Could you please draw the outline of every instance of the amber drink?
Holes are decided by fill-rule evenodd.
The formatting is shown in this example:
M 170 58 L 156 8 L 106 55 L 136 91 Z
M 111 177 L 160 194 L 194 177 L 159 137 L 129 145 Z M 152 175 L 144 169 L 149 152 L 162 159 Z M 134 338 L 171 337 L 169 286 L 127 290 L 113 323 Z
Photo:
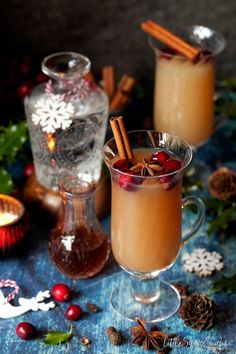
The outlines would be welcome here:
M 156 129 L 176 135 L 186 140 L 189 144 L 194 145 L 200 144 L 209 138 L 213 130 L 213 117 L 214 101 L 213 103 L 215 80 L 215 66 L 213 58 L 210 53 L 203 54 L 202 57 L 194 62 L 180 55 L 160 51 L 157 56 L 154 101 L 154 125 Z
M 122 182 L 120 175 L 113 179 L 112 186 L 112 212 L 111 231 L 112 247 L 113 253 L 118 263 L 125 268 L 137 272 L 151 272 L 164 269 L 174 262 L 178 254 L 181 237 L 181 175 L 176 173 L 170 178 L 170 181 L 165 181 L 165 177 L 156 177 L 146 176 L 146 178 L 141 177 L 140 182 L 138 177 L 130 178 L 130 176 L 124 177 Z M 142 161 L 159 150 L 150 150 L 134 151 L 134 162 Z

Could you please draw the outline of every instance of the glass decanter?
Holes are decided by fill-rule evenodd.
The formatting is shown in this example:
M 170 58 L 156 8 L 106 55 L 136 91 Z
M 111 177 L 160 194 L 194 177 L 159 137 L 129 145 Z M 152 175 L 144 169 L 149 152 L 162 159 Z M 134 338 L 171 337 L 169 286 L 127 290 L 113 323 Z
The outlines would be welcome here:
M 98 273 L 104 266 L 108 259 L 110 251 L 110 245 L 107 239 L 105 232 L 97 219 L 94 207 L 94 200 L 95 184 L 90 175 L 84 175 L 79 178 L 75 177 L 67 176 L 62 179 L 60 183 L 60 193 L 63 201 L 61 211 L 56 228 L 51 233 L 49 243 L 49 253 L 57 269 L 69 277 L 75 279 L 81 279 L 91 277 Z
M 94 181 L 98 181 L 100 176 L 102 159 L 101 152 L 105 137 L 108 114 L 108 99 L 104 91 L 90 81 L 83 79 L 90 69 L 90 62 L 88 58 L 80 54 L 72 52 L 59 52 L 51 55 L 45 58 L 42 63 L 42 71 L 50 77 L 49 81 L 34 88 L 28 97 L 26 97 L 24 104 L 30 135 L 32 149 L 37 180 L 43 186 L 52 190 L 58 190 L 59 175 L 69 170 L 75 175 L 82 173 L 86 173 L 91 175 Z

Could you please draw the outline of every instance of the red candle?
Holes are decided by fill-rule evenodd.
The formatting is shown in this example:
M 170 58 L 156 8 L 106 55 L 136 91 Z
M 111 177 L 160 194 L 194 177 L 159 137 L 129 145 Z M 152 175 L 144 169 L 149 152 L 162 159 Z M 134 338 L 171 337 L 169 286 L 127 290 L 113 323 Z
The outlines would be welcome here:
M 29 229 L 29 223 L 28 218 L 23 205 L 20 201 L 10 196 L 6 195 L 0 194 L 0 256 L 8 255 L 12 251 L 17 251 L 17 249 L 20 245 L 24 237 L 27 233 Z

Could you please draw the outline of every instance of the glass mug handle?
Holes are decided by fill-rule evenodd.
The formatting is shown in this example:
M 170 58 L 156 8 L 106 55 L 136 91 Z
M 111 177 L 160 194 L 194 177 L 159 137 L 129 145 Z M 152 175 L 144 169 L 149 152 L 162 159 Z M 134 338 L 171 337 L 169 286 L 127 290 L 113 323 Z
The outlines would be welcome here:
M 182 199 L 182 207 L 185 207 L 189 205 L 196 205 L 197 207 L 197 215 L 195 220 L 192 226 L 182 231 L 182 243 L 184 243 L 187 241 L 199 230 L 203 223 L 205 219 L 205 206 L 203 202 L 200 198 L 193 196 L 189 196 Z

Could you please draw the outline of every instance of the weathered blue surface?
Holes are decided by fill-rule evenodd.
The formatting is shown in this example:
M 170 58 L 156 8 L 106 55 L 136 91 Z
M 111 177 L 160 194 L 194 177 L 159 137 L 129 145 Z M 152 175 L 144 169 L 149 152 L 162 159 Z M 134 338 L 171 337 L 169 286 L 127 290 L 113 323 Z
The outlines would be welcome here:
M 119 268 L 111 257 L 108 264 L 102 273 L 92 279 L 80 281 L 72 281 L 58 272 L 50 261 L 47 251 L 47 235 L 43 230 L 43 226 L 34 226 L 32 237 L 32 247 L 25 257 L 17 258 L 12 258 L 8 260 L 0 261 L 0 279 L 15 279 L 21 288 L 20 296 L 27 297 L 33 296 L 40 290 L 50 289 L 56 282 L 66 282 L 74 292 L 73 302 L 78 303 L 86 310 L 86 302 L 92 302 L 101 307 L 102 311 L 96 314 L 86 313 L 81 320 L 73 323 L 75 334 L 70 342 L 56 346 L 47 346 L 39 339 L 31 341 L 23 341 L 15 333 L 15 327 L 19 321 L 28 321 L 35 325 L 43 334 L 50 329 L 62 331 L 68 330 L 68 323 L 63 314 L 68 304 L 60 304 L 54 309 L 49 312 L 30 312 L 18 318 L 6 320 L 0 320 L 0 354 L 42 353 L 48 354 L 73 353 L 115 354 L 146 353 L 143 349 L 130 344 L 129 329 L 132 323 L 122 318 L 111 309 L 109 302 L 109 297 L 112 289 L 120 283 L 121 287 L 126 275 Z M 186 327 L 180 318 L 176 315 L 161 324 L 162 330 L 171 333 L 176 333 L 187 339 L 190 343 L 190 348 L 175 347 L 171 353 L 193 353 L 197 354 L 224 353 L 236 353 L 236 316 L 235 312 L 236 304 L 236 295 L 230 294 L 219 293 L 212 295 L 218 307 L 217 325 L 212 330 L 199 332 Z M 210 142 L 200 149 L 198 156 L 202 157 L 214 168 L 215 163 L 223 163 L 229 166 L 235 166 L 235 153 L 236 147 L 230 143 L 227 137 L 230 131 L 230 124 L 226 123 Z M 209 241 L 205 234 L 205 226 L 199 236 L 190 241 L 181 254 L 196 247 L 206 247 L 211 250 L 216 250 L 223 255 L 225 264 L 224 273 L 229 274 L 235 271 L 236 240 L 234 234 L 223 242 L 217 235 Z M 207 279 L 201 279 L 196 275 L 187 273 L 183 270 L 180 257 L 175 265 L 163 276 L 168 280 L 182 284 L 189 284 L 191 292 L 203 292 L 208 293 L 213 280 L 218 277 L 219 273 Z M 124 333 L 126 341 L 122 346 L 115 347 L 110 344 L 105 334 L 105 330 L 111 324 Z M 83 347 L 78 340 L 83 336 L 88 336 L 92 342 L 91 347 Z M 103 222 L 109 234 L 109 218 Z

